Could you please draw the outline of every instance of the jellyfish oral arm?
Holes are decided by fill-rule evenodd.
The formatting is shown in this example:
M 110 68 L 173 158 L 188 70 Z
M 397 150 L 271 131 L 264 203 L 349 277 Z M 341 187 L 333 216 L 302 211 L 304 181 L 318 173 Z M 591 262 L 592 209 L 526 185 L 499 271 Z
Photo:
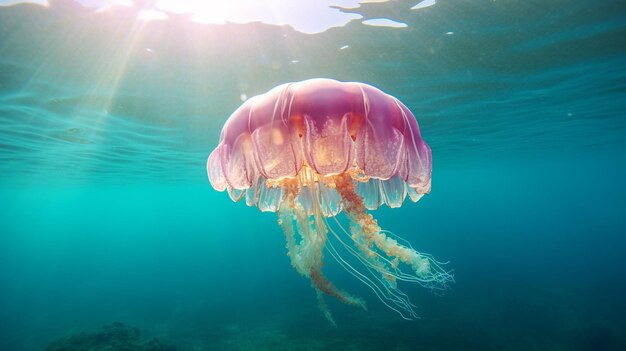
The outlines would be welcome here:
M 324 294 L 346 304 L 366 309 L 364 301 L 336 287 L 322 272 L 324 249 L 347 271 L 373 290 L 375 294 L 383 303 L 406 319 L 414 319 L 418 317 L 409 298 L 398 286 L 398 281 L 413 282 L 432 289 L 445 289 L 448 283 L 453 282 L 453 276 L 441 268 L 443 264 L 433 259 L 430 255 L 419 253 L 411 247 L 398 242 L 403 240 L 395 237 L 392 233 L 381 229 L 376 220 L 365 208 L 362 198 L 356 193 L 353 179 L 347 174 L 322 177 L 309 172 L 301 172 L 298 180 L 284 180 L 273 185 L 283 188 L 283 197 L 278 214 L 278 222 L 286 236 L 288 255 L 294 268 L 303 276 L 309 278 L 317 293 L 320 309 L 333 325 L 334 320 L 323 298 Z M 329 188 L 339 198 L 349 224 L 348 230 L 338 218 L 323 209 L 324 204 L 329 203 Z M 343 257 L 341 252 L 346 253 L 352 258 Z
M 329 295 L 346 304 L 366 309 L 364 301 L 337 288 L 324 276 L 321 270 L 323 263 L 323 254 L 327 236 L 327 226 L 321 210 L 317 207 L 310 216 L 299 199 L 300 192 L 309 192 L 309 196 L 315 196 L 311 193 L 315 191 L 316 183 L 312 182 L 305 186 L 300 186 L 293 181 L 292 184 L 286 185 L 284 194 L 278 214 L 278 222 L 286 237 L 288 254 L 292 265 L 301 275 L 309 278 L 317 293 L 319 307 L 331 324 L 335 325 L 334 319 L 322 296 Z

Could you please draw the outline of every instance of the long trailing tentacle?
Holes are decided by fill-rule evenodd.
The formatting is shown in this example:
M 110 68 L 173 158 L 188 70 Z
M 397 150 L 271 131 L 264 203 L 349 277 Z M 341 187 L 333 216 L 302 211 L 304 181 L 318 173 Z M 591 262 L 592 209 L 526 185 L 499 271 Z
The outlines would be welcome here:
M 303 180 L 300 184 L 293 184 L 286 187 L 283 196 L 283 201 L 279 210 L 279 224 L 286 236 L 288 253 L 293 267 L 302 275 L 310 279 L 317 293 L 319 306 L 322 311 L 331 324 L 335 325 L 334 319 L 323 298 L 324 295 L 332 296 L 342 303 L 366 309 L 364 301 L 338 288 L 322 273 L 321 268 L 323 264 L 323 252 L 326 242 L 328 230 L 327 222 L 317 206 L 312 207 L 313 213 L 309 214 L 302 201 L 298 201 L 299 196 L 308 197 L 309 201 L 314 204 L 318 202 L 315 182 Z
M 333 258 L 347 271 L 371 289 L 383 304 L 392 310 L 396 312 L 403 318 L 409 320 L 419 318 L 413 309 L 416 306 L 411 303 L 407 295 L 405 294 L 393 284 L 389 284 L 388 279 L 382 279 L 383 274 L 396 274 L 389 272 L 384 272 L 381 267 L 374 264 L 364 256 L 361 252 L 354 249 L 351 240 L 351 236 L 342 225 L 337 218 L 333 216 L 334 221 L 338 229 L 336 231 L 331 224 L 325 219 L 328 230 L 338 242 L 342 245 L 343 249 L 349 253 L 361 263 L 364 265 L 369 275 L 363 273 L 354 267 L 345 259 L 341 255 L 331 240 L 328 240 L 326 247 Z M 344 234 L 350 242 L 344 240 L 338 232 Z M 400 273 L 403 273 L 396 268 L 394 270 Z M 381 259 L 386 260 L 390 263 L 387 259 L 381 256 Z M 323 192 L 321 196 L 325 196 Z
M 349 230 L 345 228 L 337 218 L 333 217 L 337 230 L 333 229 L 332 225 L 326 220 L 326 226 L 334 238 L 340 243 L 342 248 L 364 266 L 371 276 L 367 276 L 354 267 L 340 255 L 339 251 L 329 239 L 326 247 L 339 264 L 354 276 L 372 289 L 376 295 L 383 303 L 406 319 L 418 318 L 414 308 L 407 295 L 402 292 L 397 286 L 396 280 L 414 282 L 432 289 L 446 289 L 449 282 L 453 282 L 453 276 L 442 268 L 443 263 L 436 260 L 430 255 L 418 252 L 405 240 L 388 231 L 381 229 L 371 214 L 366 212 L 362 199 L 355 193 L 353 180 L 348 175 L 338 175 L 334 177 L 334 187 L 342 198 L 344 210 L 350 222 Z M 401 263 L 411 268 L 410 272 L 403 271 Z
M 366 209 L 362 200 L 356 193 L 353 179 L 347 174 L 336 175 L 331 178 L 320 179 L 312 172 L 303 171 L 296 181 L 283 185 L 283 200 L 279 209 L 279 223 L 286 235 L 288 254 L 295 269 L 302 275 L 310 279 L 316 291 L 320 308 L 328 320 L 334 325 L 334 319 L 324 300 L 324 295 L 331 296 L 346 304 L 366 309 L 364 301 L 336 287 L 321 271 L 324 249 L 348 272 L 371 289 L 374 293 L 386 306 L 400 314 L 405 320 L 419 318 L 409 297 L 397 287 L 397 281 L 413 282 L 432 289 L 445 289 L 448 283 L 453 281 L 453 276 L 442 268 L 443 263 L 436 260 L 430 255 L 416 251 L 408 242 L 389 231 L 381 229 L 376 220 Z M 333 213 L 322 207 L 334 201 L 327 191 L 321 191 L 323 186 L 325 190 L 332 187 L 341 200 L 341 205 L 350 225 L 345 227 Z M 365 269 L 352 266 L 356 262 L 360 263 Z M 341 254 L 347 254 L 352 258 L 348 259 Z
M 371 289 L 372 289 L 381 302 L 407 320 L 415 319 L 417 316 L 413 310 L 414 305 L 412 305 L 407 296 L 398 289 L 391 287 L 380 279 L 378 275 L 374 274 L 373 269 L 366 265 L 367 270 L 370 274 L 369 277 L 354 267 L 345 259 L 341 255 L 330 239 L 327 245 L 327 248 L 332 257 L 347 271 Z M 358 253 L 348 246 L 334 230 L 329 229 L 334 236 L 351 254 L 359 259 Z
M 340 194 L 344 203 L 344 209 L 351 223 L 350 230 L 351 236 L 357 246 L 361 250 L 373 261 L 375 265 L 381 267 L 384 273 L 389 273 L 390 277 L 417 282 L 427 287 L 437 289 L 446 289 L 448 283 L 453 281 L 453 276 L 442 268 L 442 264 L 432 259 L 430 255 L 420 253 L 409 246 L 405 246 L 390 236 L 388 231 L 383 231 L 371 214 L 367 213 L 362 199 L 356 194 L 353 181 L 348 175 L 337 175 L 335 179 L 337 190 Z M 393 274 L 400 262 L 410 266 L 413 272 L 411 275 L 399 274 Z M 380 260 L 381 254 L 377 254 L 376 250 L 384 253 L 388 260 Z M 390 261 L 392 270 L 387 268 Z

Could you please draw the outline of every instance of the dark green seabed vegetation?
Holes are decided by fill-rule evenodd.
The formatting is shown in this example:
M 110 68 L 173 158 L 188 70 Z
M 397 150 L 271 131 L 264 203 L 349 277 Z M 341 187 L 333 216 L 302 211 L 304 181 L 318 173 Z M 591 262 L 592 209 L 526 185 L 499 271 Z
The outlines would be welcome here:
M 176 351 L 176 347 L 164 344 L 160 342 L 155 338 L 147 340 L 142 340 L 139 329 L 126 326 L 120 322 L 115 322 L 94 331 L 85 331 L 75 335 L 56 340 L 46 347 L 45 351 Z

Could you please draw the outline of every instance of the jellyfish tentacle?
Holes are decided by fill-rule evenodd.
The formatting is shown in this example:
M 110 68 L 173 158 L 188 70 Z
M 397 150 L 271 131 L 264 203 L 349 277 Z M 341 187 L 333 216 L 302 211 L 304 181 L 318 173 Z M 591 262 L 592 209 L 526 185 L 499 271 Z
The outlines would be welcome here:
M 325 220 L 316 197 L 316 184 L 309 179 L 309 181 L 302 180 L 300 184 L 306 184 L 303 186 L 296 183 L 284 185 L 283 200 L 278 212 L 278 222 L 286 236 L 288 253 L 292 265 L 301 275 L 310 279 L 312 285 L 317 292 L 319 307 L 331 324 L 335 324 L 330 311 L 324 300 L 323 295 L 330 296 L 345 304 L 366 309 L 364 301 L 338 288 L 322 273 L 321 268 L 323 264 L 323 250 L 325 246 L 328 231 Z M 308 204 L 300 202 L 308 200 Z
M 394 275 L 397 279 L 402 280 L 411 280 L 406 278 L 407 274 L 403 272 L 397 267 L 392 266 L 393 262 L 375 250 L 373 250 L 366 246 L 355 243 L 360 250 L 366 254 L 365 256 L 361 254 L 355 250 L 350 246 L 343 241 L 337 234 L 336 236 L 350 253 L 351 253 L 358 259 L 367 267 L 380 272 L 380 266 L 375 264 L 371 262 L 373 260 L 367 258 L 374 254 L 378 259 L 383 261 L 388 264 L 391 268 L 386 273 Z M 336 218 L 335 219 L 336 223 L 340 229 L 340 232 L 344 233 L 350 240 L 353 240 L 352 236 L 349 231 L 346 230 Z
M 342 258 L 337 249 L 333 245 L 329 240 L 329 245 L 327 248 L 332 257 L 347 271 L 360 281 L 373 290 L 378 299 L 386 306 L 390 309 L 398 313 L 404 320 L 412 320 L 418 317 L 411 308 L 407 308 L 405 302 L 408 302 L 408 305 L 415 307 L 415 305 L 411 304 L 405 294 L 400 294 L 404 296 L 398 300 L 389 289 L 382 284 L 381 285 L 387 292 L 383 291 L 380 286 L 375 283 L 368 277 L 355 268 Z M 404 316 L 406 315 L 401 311 L 404 310 L 409 313 L 410 317 Z M 396 308 L 386 301 L 391 302 L 399 308 Z M 406 301 L 400 301 L 404 299 Z
M 347 262 L 339 253 L 329 239 L 327 248 L 332 257 L 345 269 L 364 284 L 372 289 L 380 301 L 389 308 L 399 314 L 403 319 L 410 320 L 414 319 L 418 317 L 411 307 L 416 307 L 409 300 L 407 296 L 398 289 L 392 289 L 386 284 L 374 273 L 372 268 L 368 267 L 368 263 L 362 261 L 356 252 L 350 252 L 365 265 L 367 270 L 371 275 L 374 281 Z M 340 241 L 345 248 L 349 248 L 334 231 L 331 231 L 336 238 Z M 408 318 L 403 311 L 407 312 L 409 316 Z M 392 304 L 399 308 L 394 308 L 391 304 Z
M 320 291 L 327 295 L 335 298 L 342 303 L 367 310 L 364 302 L 361 298 L 354 297 L 339 289 L 335 287 L 333 283 L 324 276 L 319 268 L 316 267 L 311 269 L 310 273 L 310 277 L 315 287 Z
M 332 225 L 324 218 L 328 230 L 338 241 L 346 251 L 347 251 L 365 266 L 366 270 L 370 273 L 372 279 L 359 271 L 355 268 L 343 258 L 330 240 L 327 241 L 327 249 L 335 260 L 345 269 L 359 280 L 372 289 L 381 302 L 391 309 L 400 314 L 402 318 L 409 320 L 419 318 L 413 309 L 415 305 L 411 303 L 407 295 L 402 292 L 395 284 L 389 284 L 388 280 L 381 277 L 382 273 L 391 274 L 402 280 L 408 280 L 388 271 L 381 270 L 380 266 L 370 260 L 343 240 L 337 232 L 338 231 L 350 238 L 352 237 L 346 230 L 335 216 L 332 217 L 338 228 L 336 232 Z M 386 258 L 374 251 L 367 249 L 369 253 L 376 253 L 381 259 L 391 263 Z M 394 268 L 397 274 L 404 274 L 396 268 Z M 394 304 L 398 309 L 392 307 L 389 303 Z M 410 317 L 405 316 L 406 312 Z M 325 193 L 321 193 L 322 198 Z
M 303 191 L 309 192 L 309 197 L 311 202 L 312 216 L 318 229 L 318 236 L 323 238 L 323 242 L 326 242 L 328 227 L 326 223 L 325 217 L 321 208 L 322 204 L 319 197 L 321 193 L 319 181 L 316 181 L 316 177 L 314 173 L 306 170 L 300 174 L 305 179 L 300 180 L 300 184 L 305 184 Z M 335 287 L 321 272 L 321 258 L 320 264 L 312 268 L 309 275 L 314 285 L 317 289 L 325 294 L 333 297 L 341 302 L 352 306 L 359 307 L 365 310 L 367 309 L 363 300 Z M 321 253 L 325 245 L 320 246 Z
M 380 271 L 384 278 L 388 280 L 390 284 L 395 284 L 396 279 L 415 281 L 426 287 L 438 289 L 445 289 L 448 283 L 453 281 L 453 276 L 442 268 L 440 263 L 431 259 L 431 256 L 422 254 L 410 247 L 405 246 L 385 233 L 389 233 L 381 229 L 372 215 L 367 213 L 362 199 L 356 194 L 353 180 L 346 174 L 335 176 L 336 188 L 342 198 L 345 211 L 351 223 L 350 228 L 351 236 L 356 245 L 373 265 Z M 400 261 L 411 268 L 415 275 L 408 275 L 397 269 Z M 381 251 L 392 260 L 381 260 L 381 255 L 376 254 L 377 249 Z
M 323 292 L 320 290 L 316 288 L 316 293 L 318 302 L 318 306 L 324 315 L 326 319 L 330 322 L 332 326 L 336 327 L 337 326 L 332 313 L 329 308 L 325 301 Z

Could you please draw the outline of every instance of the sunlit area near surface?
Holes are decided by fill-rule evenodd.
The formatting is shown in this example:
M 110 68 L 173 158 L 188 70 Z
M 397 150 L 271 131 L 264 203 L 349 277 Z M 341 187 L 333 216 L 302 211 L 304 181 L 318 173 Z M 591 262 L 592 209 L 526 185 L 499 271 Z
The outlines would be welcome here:
M 36 119 L 38 108 L 47 111 L 42 135 L 34 137 L 26 119 L 10 119 L 0 133 L 4 139 L 21 147 L 1 156 L 13 162 L 0 165 L 9 174 L 16 170 L 32 170 L 18 181 L 41 175 L 35 170 L 48 169 L 47 181 L 65 177 L 92 181 L 94 176 L 116 182 L 127 182 L 133 179 L 206 180 L 197 171 L 220 127 L 236 105 L 281 83 L 324 76 L 345 81 L 361 81 L 391 92 L 418 114 L 439 163 L 475 148 L 527 149 L 533 133 L 522 128 L 518 143 L 508 143 L 511 129 L 493 125 L 524 125 L 526 120 L 514 112 L 536 102 L 537 94 L 547 102 L 555 93 L 516 89 L 542 86 L 546 78 L 535 73 L 550 67 L 557 52 L 570 53 L 561 58 L 550 89 L 566 91 L 569 99 L 557 101 L 558 115 L 605 134 L 612 141 L 618 128 L 611 128 L 614 118 L 605 123 L 583 117 L 575 111 L 591 97 L 568 86 L 572 74 L 583 80 L 585 73 L 577 73 L 571 65 L 575 59 L 595 51 L 583 51 L 573 42 L 564 42 L 557 51 L 549 46 L 552 31 L 563 30 L 552 26 L 547 14 L 564 9 L 557 4 L 537 6 L 533 3 L 519 1 L 508 3 L 490 1 L 457 3 L 452 1 L 385 1 L 329 0 L 317 1 L 263 0 L 215 1 L 167 0 L 144 1 L 118 0 L 0 0 L 0 23 L 3 43 L 0 47 L 1 88 L 13 92 L 5 97 L 4 116 L 17 112 Z M 487 98 L 499 112 L 477 118 L 464 109 L 464 101 Z M 547 128 L 554 124 L 553 109 L 539 109 L 534 117 Z M 555 136 L 538 142 L 556 146 L 578 129 L 564 128 Z M 614 20 L 595 30 L 611 35 L 621 22 Z M 585 106 L 610 110 L 615 100 Z M 490 38 L 477 36 L 477 31 L 493 28 Z M 600 70 L 606 63 L 598 59 L 589 63 Z M 546 19 L 531 25 L 523 20 L 529 17 Z M 609 52 L 620 48 L 604 45 L 599 48 Z M 580 6 L 567 7 L 574 17 Z M 29 108 L 15 107 L 27 100 Z M 587 132 L 579 140 L 592 140 Z M 516 75 L 525 76 L 525 81 L 515 80 Z M 509 35 L 513 28 L 523 34 Z
M 385 37 L 395 30 L 418 30 L 428 25 L 423 19 L 437 20 L 427 9 L 411 10 L 415 2 L 393 2 L 382 0 L 331 0 L 315 1 L 259 0 L 207 1 L 177 0 L 136 1 L 127 0 L 0 0 L 0 23 L 4 40 L 2 64 L 25 71 L 18 81 L 7 78 L 2 84 L 18 89 L 23 100 L 41 94 L 46 97 L 33 102 L 58 113 L 58 118 L 49 119 L 49 130 L 44 139 L 28 140 L 22 151 L 31 155 L 18 161 L 34 168 L 28 157 L 36 158 L 38 166 L 50 167 L 54 174 L 65 174 L 87 179 L 92 172 L 117 181 L 124 181 L 147 172 L 155 176 L 162 172 L 172 180 L 186 173 L 184 166 L 176 175 L 167 171 L 165 164 L 195 164 L 197 157 L 203 153 L 206 140 L 198 131 L 216 128 L 232 107 L 232 102 L 243 101 L 267 89 L 269 84 L 332 74 L 339 78 L 357 80 L 360 65 L 372 59 L 387 61 L 389 53 L 368 49 L 368 37 L 377 33 Z M 134 135 L 128 131 L 141 132 L 145 148 L 139 149 L 123 144 Z M 136 173 L 121 175 L 121 164 L 127 162 L 137 168 Z M 188 147 L 186 155 L 176 147 L 183 139 Z M 135 152 L 146 159 L 140 163 L 130 162 Z M 63 86 L 50 87 L 49 81 L 61 81 Z M 17 130 L 28 127 L 11 120 Z M 402 38 L 384 38 L 388 45 Z M 103 131 L 110 129 L 126 131 L 112 134 Z M 58 142 L 54 148 L 38 147 Z M 425 40 L 428 36 L 419 35 L 416 40 Z M 24 134 L 10 133 L 10 139 Z M 432 32 L 439 37 L 443 29 Z M 378 73 L 366 70 L 373 77 Z
M 343 26 L 350 21 L 363 18 L 360 14 L 342 11 L 342 9 L 352 9 L 357 8 L 362 4 L 387 2 L 390 0 L 335 0 L 303 1 L 281 0 L 209 0 L 205 1 L 189 0 L 158 0 L 149 2 L 126 0 L 75 0 L 79 5 L 99 11 L 107 10 L 119 6 L 131 7 L 138 11 L 137 15 L 140 20 L 164 20 L 171 16 L 186 16 L 191 22 L 214 24 L 258 22 L 275 25 L 288 25 L 297 31 L 310 34 L 322 32 L 330 28 Z M 49 6 L 50 2 L 46 0 L 0 0 L 0 6 L 6 6 L 29 3 Z M 426 0 L 415 5 L 414 9 L 430 6 L 434 4 L 435 0 Z M 389 22 L 389 27 L 397 27 L 394 21 L 389 18 L 388 22 L 377 20 L 376 25 L 382 26 Z

